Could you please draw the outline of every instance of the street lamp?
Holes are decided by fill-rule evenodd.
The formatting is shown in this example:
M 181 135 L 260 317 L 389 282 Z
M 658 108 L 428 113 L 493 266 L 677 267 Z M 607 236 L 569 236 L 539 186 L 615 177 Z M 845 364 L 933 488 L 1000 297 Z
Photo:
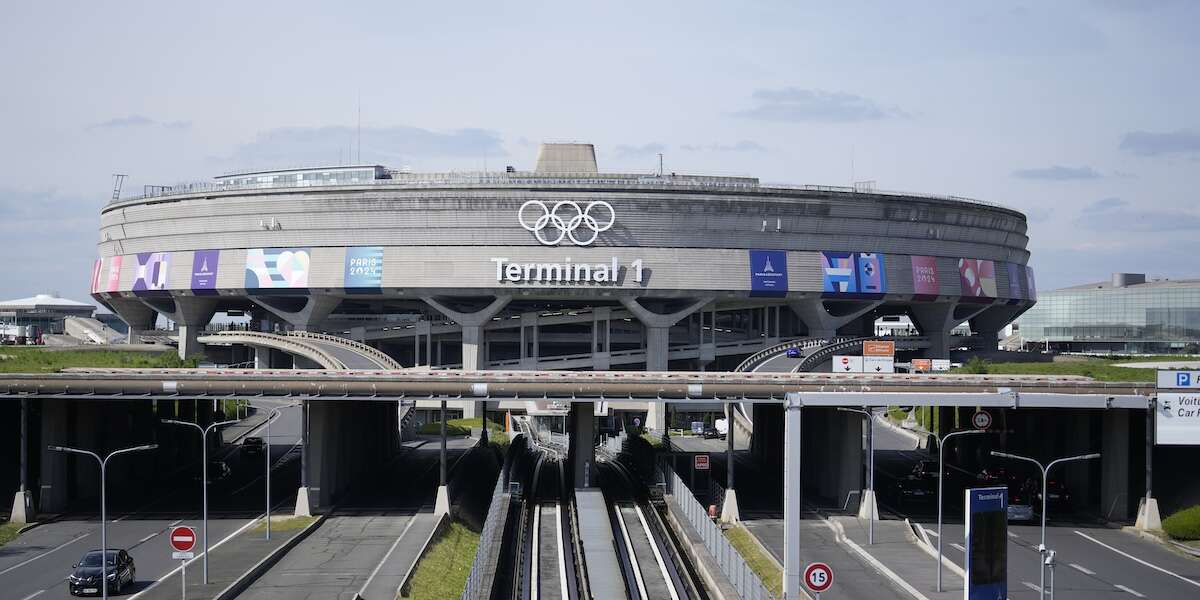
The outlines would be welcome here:
M 46 448 L 51 451 L 88 455 L 96 459 L 100 465 L 101 509 L 101 580 L 100 587 L 102 591 L 102 597 L 106 600 L 108 596 L 107 591 L 108 587 L 107 574 L 107 548 L 106 525 L 107 521 L 106 506 L 106 467 L 108 460 L 117 455 L 139 451 L 153 450 L 158 448 L 158 444 L 151 444 L 117 450 L 109 454 L 102 459 L 98 454 L 90 451 L 61 446 L 51 445 Z
M 987 430 L 965 430 L 948 433 L 943 436 L 918 428 L 913 428 L 923 433 L 935 437 L 938 441 L 939 460 L 938 465 L 938 495 L 937 510 L 938 514 L 937 531 L 937 582 L 936 591 L 942 592 L 942 559 L 943 555 L 942 548 L 943 498 L 944 458 L 944 452 L 945 444 L 952 438 L 959 435 L 980 434 L 987 433 Z
M 864 416 L 867 422 L 867 432 L 866 432 L 868 451 L 868 487 L 870 494 L 870 499 L 868 507 L 869 514 L 868 521 L 868 544 L 873 546 L 873 540 L 874 522 L 877 516 L 877 507 L 875 495 L 874 476 L 873 426 L 873 415 L 869 410 L 838 407 L 837 411 L 858 413 Z
M 213 423 L 206 428 L 196 423 L 171 419 L 162 419 L 163 423 L 193 427 L 200 431 L 202 444 L 202 481 L 203 499 L 202 510 L 203 554 L 203 584 L 208 585 L 208 501 L 207 488 L 209 476 L 207 454 L 207 434 L 216 427 L 234 424 L 239 421 L 231 420 Z
M 1045 599 L 1046 564 L 1052 564 L 1052 557 L 1049 562 L 1044 558 L 1047 551 L 1045 543 L 1047 516 L 1047 476 L 1050 469 L 1057 464 L 1066 462 L 1095 459 L 1100 457 L 1101 453 L 1094 453 L 1057 459 L 1044 466 L 1038 461 L 1032 458 L 1003 452 L 992 451 L 990 455 L 1029 462 L 1037 466 L 1042 475 L 1042 485 L 1041 490 L 1042 502 L 1041 525 L 1041 542 L 1038 549 L 1044 560 L 1040 560 L 1041 589 L 1039 597 Z
M 272 508 L 270 496 L 270 475 L 271 471 L 270 428 L 271 423 L 280 416 L 283 409 L 299 406 L 297 403 L 294 403 L 272 409 L 265 424 L 265 432 L 263 448 L 265 459 L 265 484 L 266 510 L 265 515 L 266 539 L 270 541 L 271 533 L 271 510 Z

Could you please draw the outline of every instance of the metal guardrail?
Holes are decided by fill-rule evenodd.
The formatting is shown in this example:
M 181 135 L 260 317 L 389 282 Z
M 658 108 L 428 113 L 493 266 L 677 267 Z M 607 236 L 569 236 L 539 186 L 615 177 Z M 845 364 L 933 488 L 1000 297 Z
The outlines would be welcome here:
M 668 492 L 672 494 L 685 517 L 702 539 L 706 549 L 714 558 L 722 572 L 743 600 L 774 600 L 774 596 L 767 588 L 725 536 L 717 525 L 709 518 L 706 510 L 695 498 L 691 491 L 673 469 L 667 469 Z
M 345 370 L 345 366 L 342 362 L 320 348 L 280 335 L 261 332 L 234 330 L 200 336 L 200 343 L 236 343 L 248 341 L 253 342 L 258 341 L 263 345 L 287 351 L 291 350 L 298 354 L 313 358 L 326 369 Z
M 756 366 L 767 359 L 787 350 L 793 348 L 814 348 L 824 344 L 834 343 L 850 338 L 840 337 L 836 337 L 831 339 L 817 338 L 803 338 L 784 342 L 767 348 L 755 353 L 746 359 L 733 370 L 736 372 L 745 372 Z
M 381 368 L 389 370 L 400 370 L 404 368 L 400 363 L 388 355 L 377 349 L 366 344 L 338 336 L 299 331 L 294 331 L 286 334 L 290 337 L 304 338 L 323 341 L 342 346 L 364 355 L 368 355 L 379 363 Z
M 484 600 L 490 596 L 493 581 L 486 575 L 488 570 L 486 563 L 496 555 L 497 549 L 491 541 L 497 539 L 497 528 L 503 529 L 505 522 L 504 510 L 501 506 L 504 493 L 504 474 L 500 473 L 497 477 L 497 481 L 480 537 L 480 542 L 462 595 L 460 600 Z M 495 576 L 495 570 L 490 568 L 491 576 Z

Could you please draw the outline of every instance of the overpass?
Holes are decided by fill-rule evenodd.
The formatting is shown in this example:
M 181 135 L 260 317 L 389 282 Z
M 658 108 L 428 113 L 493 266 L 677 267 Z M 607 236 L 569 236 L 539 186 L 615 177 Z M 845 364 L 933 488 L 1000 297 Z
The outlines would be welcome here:
M 285 366 L 282 354 L 291 357 L 292 365 L 299 367 L 306 366 L 331 370 L 398 370 L 404 367 L 384 353 L 368 345 L 341 337 L 305 332 L 290 332 L 285 335 L 264 332 L 232 330 L 197 337 L 200 343 L 208 345 L 246 345 L 256 349 L 256 365 L 267 367 Z

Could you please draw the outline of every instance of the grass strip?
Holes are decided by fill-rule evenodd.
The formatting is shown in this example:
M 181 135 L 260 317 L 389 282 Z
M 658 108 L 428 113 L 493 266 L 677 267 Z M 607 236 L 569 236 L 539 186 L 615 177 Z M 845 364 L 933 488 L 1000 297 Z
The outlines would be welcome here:
M 775 561 L 751 538 L 752 534 L 742 526 L 738 525 L 723 529 L 725 535 L 742 558 L 763 583 L 774 598 L 780 598 L 782 594 L 782 572 Z
M 291 531 L 303 529 L 317 520 L 317 517 L 305 516 L 300 516 L 281 519 L 273 518 L 271 522 L 272 532 L 283 531 Z M 265 521 L 260 521 L 253 530 L 255 532 L 265 532 L 266 526 Z
M 0 524 L 0 546 L 4 545 L 18 537 L 18 533 L 22 525 L 10 523 Z
M 194 368 L 198 363 L 198 358 L 180 359 L 175 352 L 146 352 L 113 350 L 95 351 L 50 351 L 39 348 L 28 348 L 0 346 L 0 372 L 9 373 L 41 373 L 56 372 L 62 369 L 76 367 L 109 368 Z
M 1114 366 L 1115 361 L 1093 359 L 1079 361 L 1040 363 L 1001 363 L 985 362 L 984 372 L 991 374 L 1067 375 L 1081 375 L 1101 381 L 1126 382 L 1150 382 L 1155 380 L 1155 370 Z
M 466 581 L 475 558 L 480 539 L 480 534 L 472 531 L 461 522 L 452 521 L 445 528 L 416 566 L 410 585 L 396 598 L 413 598 L 439 600 L 443 599 L 452 600 L 460 598 L 466 586 Z

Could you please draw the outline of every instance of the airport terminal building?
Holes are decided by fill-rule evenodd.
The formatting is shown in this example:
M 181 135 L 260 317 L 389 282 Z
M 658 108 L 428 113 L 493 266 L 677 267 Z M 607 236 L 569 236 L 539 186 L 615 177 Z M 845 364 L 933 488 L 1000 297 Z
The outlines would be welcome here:
M 1037 294 L 1029 259 L 1026 217 L 1018 211 L 972 199 L 837 187 L 767 185 L 754 178 L 600 172 L 591 144 L 545 144 L 531 171 L 416 173 L 371 165 L 238 173 L 203 183 L 156 189 L 152 195 L 114 200 L 101 211 L 99 254 L 92 276 L 92 295 L 129 323 L 132 337 L 152 327 L 159 314 L 176 324 L 181 355 L 202 351 L 199 338 L 215 314 L 248 315 L 255 331 L 313 331 L 350 338 L 382 351 L 405 367 L 540 369 L 732 370 L 747 356 L 789 339 L 872 336 L 877 318 L 907 315 L 928 341 L 928 354 L 944 358 L 952 345 L 951 330 L 965 323 L 985 340 L 1034 304 Z

